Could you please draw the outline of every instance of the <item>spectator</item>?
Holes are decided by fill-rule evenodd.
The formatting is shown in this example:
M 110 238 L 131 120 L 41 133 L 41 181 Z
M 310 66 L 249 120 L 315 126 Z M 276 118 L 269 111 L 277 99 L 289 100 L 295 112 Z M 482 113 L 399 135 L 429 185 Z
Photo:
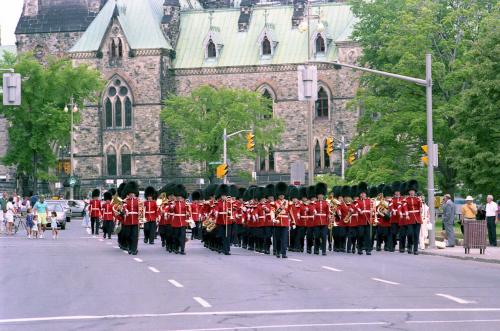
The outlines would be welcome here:
M 35 211 L 37 216 L 38 222 L 38 230 L 43 232 L 38 232 L 40 233 L 40 238 L 43 238 L 43 233 L 45 231 L 47 222 L 48 214 L 47 204 L 45 201 L 45 197 L 41 194 L 40 199 L 40 200 L 35 203 L 34 208 Z
M 15 208 L 14 205 L 14 200 L 11 196 L 7 202 L 5 215 L 5 219 L 7 223 L 7 235 L 11 235 L 13 234 L 12 229 L 13 231 L 14 221 Z
M 447 243 L 446 247 L 454 247 L 455 245 L 454 221 L 455 217 L 455 206 L 449 194 L 445 194 L 443 201 L 444 206 L 443 207 L 443 224 L 446 234 L 447 239 Z
M 420 229 L 419 238 L 419 245 L 421 250 L 425 250 L 425 241 L 428 237 L 428 229 L 429 231 L 428 225 L 430 220 L 429 217 L 429 208 L 427 204 L 426 205 L 424 196 L 421 196 L 422 200 L 422 213 L 421 211 L 422 218 L 422 224 Z
M 6 205 L 7 201 L 5 200 L 4 199 L 3 194 L 0 198 L 0 233 L 3 233 L 5 230 L 5 221 L 4 214 L 6 210 Z
M 471 196 L 467 196 L 465 200 L 465 204 L 461 207 L 462 221 L 461 219 L 462 227 L 465 222 L 471 221 L 475 221 L 478 210 L 477 211 L 477 206 L 474 204 L 473 199 Z
M 27 209 L 26 222 L 26 227 L 28 238 L 29 239 L 31 239 L 32 235 L 32 229 L 34 226 L 34 221 L 33 223 L 34 216 L 31 208 L 29 208 Z
M 493 200 L 493 196 L 488 194 L 487 198 L 486 211 L 486 217 L 488 233 L 489 243 L 492 246 L 497 246 L 496 229 L 496 224 L 498 221 L 498 205 Z
M 52 211 L 50 219 L 52 232 L 52 239 L 54 240 L 58 239 L 58 232 L 57 217 L 57 213 L 54 211 Z

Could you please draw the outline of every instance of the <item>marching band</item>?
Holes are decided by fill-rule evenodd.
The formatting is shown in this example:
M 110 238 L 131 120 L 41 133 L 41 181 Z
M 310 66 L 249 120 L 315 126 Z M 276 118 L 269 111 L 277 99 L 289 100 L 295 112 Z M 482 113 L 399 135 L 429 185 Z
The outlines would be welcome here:
M 327 250 L 342 253 L 371 255 L 372 250 L 394 252 L 397 244 L 400 253 L 418 254 L 418 238 L 422 221 L 422 201 L 418 194 L 418 181 L 412 180 L 403 183 L 395 182 L 390 185 L 368 186 L 365 181 L 353 186 L 334 186 L 330 192 L 324 183 L 306 187 L 298 187 L 281 182 L 263 187 L 251 186 L 247 188 L 240 188 L 235 185 L 211 184 L 204 189 L 195 190 L 189 196 L 183 184 L 169 183 L 157 192 L 152 186 L 145 189 L 145 201 L 140 200 L 138 183 L 132 181 L 104 193 L 102 202 L 98 199 L 101 193 L 97 188 L 93 192 L 89 209 L 91 218 L 98 224 L 101 219 L 104 237 L 110 239 L 112 233 L 117 234 L 119 247 L 133 255 L 138 254 L 138 242 L 141 224 L 144 232 L 144 243 L 153 245 L 158 234 L 161 240 L 161 247 L 170 253 L 186 255 L 186 230 L 191 228 L 191 240 L 201 240 L 206 248 L 221 254 L 230 255 L 231 246 L 283 258 L 287 258 L 287 251 L 327 255 Z

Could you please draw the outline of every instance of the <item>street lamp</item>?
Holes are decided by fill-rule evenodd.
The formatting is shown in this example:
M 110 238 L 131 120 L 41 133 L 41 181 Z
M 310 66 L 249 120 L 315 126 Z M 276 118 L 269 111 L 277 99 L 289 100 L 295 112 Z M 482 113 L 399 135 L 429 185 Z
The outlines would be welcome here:
M 71 113 L 70 111 L 71 117 L 70 138 L 70 200 L 74 199 L 74 189 L 72 185 L 71 186 L 71 182 L 73 179 L 73 173 L 74 175 L 73 166 L 74 165 L 73 158 L 73 129 L 74 117 L 74 113 L 78 112 L 78 108 L 74 101 L 73 97 L 71 97 L 71 100 L 69 105 L 71 108 Z M 64 110 L 65 113 L 69 112 L 69 108 L 68 105 L 65 105 Z
M 316 98 L 314 96 L 317 91 L 313 91 L 311 97 L 307 98 L 308 104 L 308 162 L 308 185 L 312 185 L 314 176 L 314 167 L 313 124 L 314 102 Z M 315 15 L 311 14 L 310 9 L 310 1 L 308 0 L 306 3 L 306 13 L 304 17 L 307 20 L 304 20 L 299 24 L 298 29 L 299 32 L 303 33 L 307 31 L 307 58 L 306 63 L 309 64 L 311 60 L 311 49 L 310 45 L 311 41 L 310 26 L 310 22 L 311 18 L 318 19 L 317 31 L 321 32 L 324 31 L 325 27 L 323 23 L 320 20 L 320 15 Z

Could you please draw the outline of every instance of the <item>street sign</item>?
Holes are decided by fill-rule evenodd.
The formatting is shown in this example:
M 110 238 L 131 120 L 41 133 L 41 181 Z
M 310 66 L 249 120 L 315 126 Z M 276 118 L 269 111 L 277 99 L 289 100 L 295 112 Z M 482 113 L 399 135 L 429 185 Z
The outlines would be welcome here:
M 55 184 L 55 188 L 58 189 L 60 189 L 62 186 L 60 182 L 56 182 Z
M 3 105 L 8 106 L 19 106 L 21 103 L 21 75 L 16 73 L 3 73 Z
M 114 184 L 114 180 L 112 179 L 106 179 L 105 183 L 108 184 Z
M 74 187 L 77 181 L 75 177 L 73 176 L 72 175 L 69 179 L 69 181 L 70 187 Z
M 298 97 L 299 101 L 305 101 L 307 100 L 316 101 L 317 97 L 317 80 L 318 82 L 317 73 L 317 67 L 312 65 L 305 66 L 301 65 L 297 67 L 298 83 Z
M 204 185 L 205 183 L 204 178 L 198 178 L 196 181 L 198 185 Z

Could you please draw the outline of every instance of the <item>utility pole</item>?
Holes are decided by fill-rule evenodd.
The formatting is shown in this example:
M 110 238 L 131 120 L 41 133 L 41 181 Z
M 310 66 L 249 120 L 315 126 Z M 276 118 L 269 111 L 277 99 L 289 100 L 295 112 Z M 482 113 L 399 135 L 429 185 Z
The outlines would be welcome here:
M 422 86 L 426 86 L 426 111 L 427 133 L 427 141 L 428 149 L 429 165 L 427 168 L 427 183 L 429 215 L 430 221 L 432 225 L 432 229 L 429 235 L 429 244 L 430 248 L 435 248 L 435 212 L 434 179 L 434 151 L 432 117 L 432 61 L 431 54 L 427 53 L 425 58 L 426 72 L 426 78 L 422 79 L 376 70 L 338 62 L 316 61 L 314 62 L 333 64 L 334 68 L 339 69 L 342 67 L 346 67 L 387 77 L 394 78 L 410 82 Z
M 232 133 L 228 135 L 227 133 L 227 129 L 225 128 L 224 127 L 223 136 L 223 164 L 226 164 L 227 166 L 227 139 L 235 135 L 239 134 L 243 132 L 252 132 L 252 130 L 240 130 L 236 132 Z M 225 184 L 229 183 L 228 182 L 227 177 L 227 173 L 224 177 L 223 182 Z

